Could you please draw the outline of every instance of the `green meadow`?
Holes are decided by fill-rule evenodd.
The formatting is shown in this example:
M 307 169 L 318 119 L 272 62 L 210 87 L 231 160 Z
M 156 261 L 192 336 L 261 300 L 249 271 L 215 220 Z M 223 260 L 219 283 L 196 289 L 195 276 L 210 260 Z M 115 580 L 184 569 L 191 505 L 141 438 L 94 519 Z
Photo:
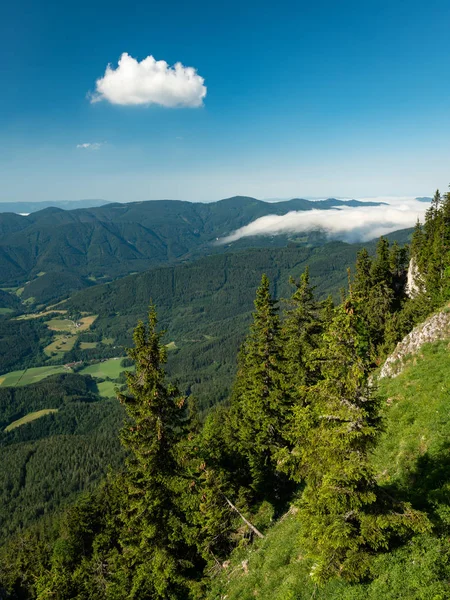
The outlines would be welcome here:
M 5 428 L 4 432 L 8 432 L 20 426 L 33 421 L 42 417 L 49 414 L 58 412 L 58 409 L 45 409 L 29 413 L 23 417 L 13 422 Z
M 122 371 L 130 370 L 134 367 L 125 367 L 121 366 L 122 361 L 122 357 L 118 358 L 112 358 L 99 363 L 93 364 L 86 367 L 80 371 L 80 374 L 93 376 L 93 377 L 105 379 L 107 378 L 112 379 L 117 379 Z
M 23 370 L 13 371 L 3 375 L 0 375 L 0 387 L 15 386 L 24 386 L 33 383 L 35 383 L 51 375 L 54 375 L 60 373 L 68 372 L 68 369 L 61 365 L 51 365 L 53 366 L 36 367 Z

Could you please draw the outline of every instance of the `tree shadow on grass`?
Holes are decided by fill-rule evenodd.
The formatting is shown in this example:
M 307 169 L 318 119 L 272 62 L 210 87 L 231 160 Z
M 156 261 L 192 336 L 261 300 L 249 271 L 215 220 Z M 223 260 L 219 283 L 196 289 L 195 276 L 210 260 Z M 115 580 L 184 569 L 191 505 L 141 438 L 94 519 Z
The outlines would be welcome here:
M 450 444 L 446 444 L 438 452 L 431 454 L 427 452 L 418 458 L 414 467 L 403 479 L 400 484 L 387 486 L 383 488 L 397 498 L 411 503 L 413 507 L 428 513 L 432 521 L 438 526 L 445 526 L 450 527 Z M 443 509 L 448 507 L 449 518 L 446 524 L 442 522 Z

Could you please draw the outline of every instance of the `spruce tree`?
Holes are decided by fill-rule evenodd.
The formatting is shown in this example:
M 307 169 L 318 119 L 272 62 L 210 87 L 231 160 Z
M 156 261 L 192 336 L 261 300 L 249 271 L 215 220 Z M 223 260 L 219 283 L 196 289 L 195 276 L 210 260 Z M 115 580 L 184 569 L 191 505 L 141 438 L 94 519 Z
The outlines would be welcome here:
M 366 248 L 364 248 L 358 252 L 355 267 L 355 275 L 353 285 L 354 292 L 362 299 L 368 299 L 372 285 L 372 278 L 371 274 L 372 264 L 372 260 L 369 255 Z
M 320 334 L 322 329 L 320 320 L 321 316 L 320 307 L 314 297 L 314 288 L 310 283 L 308 266 L 301 276 L 298 282 L 291 278 L 290 283 L 295 286 L 295 291 L 289 300 L 282 329 L 283 333 L 285 365 L 285 379 L 289 393 L 294 399 L 300 387 L 313 383 L 314 375 L 310 368 L 309 359 L 312 351 L 317 347 Z
M 310 575 L 316 583 L 323 583 L 333 577 L 341 577 L 349 581 L 358 581 L 369 573 L 371 556 L 377 551 L 387 548 L 391 539 L 416 531 L 424 531 L 429 527 L 426 518 L 408 505 L 391 501 L 376 484 L 375 475 L 370 465 L 369 454 L 377 439 L 381 428 L 379 400 L 368 381 L 370 360 L 367 332 L 355 301 L 349 299 L 339 307 L 329 330 L 324 336 L 324 346 L 314 354 L 322 373 L 322 380 L 309 389 L 308 414 L 302 413 L 298 425 L 300 460 L 306 484 L 302 497 L 299 514 L 302 541 L 313 563 Z
M 126 464 L 125 485 L 126 500 L 122 512 L 123 524 L 121 543 L 125 567 L 131 573 L 131 583 L 128 597 L 138 599 L 176 599 L 189 597 L 190 579 L 195 572 L 196 555 L 191 527 L 186 518 L 186 502 L 185 495 L 190 493 L 189 481 L 182 471 L 178 452 L 185 422 L 184 399 L 175 387 L 166 383 L 163 366 L 166 361 L 166 350 L 161 341 L 162 333 L 156 330 L 157 321 L 155 309 L 151 306 L 147 325 L 140 321 L 134 332 L 134 347 L 127 352 L 135 365 L 135 371 L 127 374 L 128 392 L 118 396 L 127 411 L 128 420 L 121 432 L 121 441 L 130 454 Z
M 285 389 L 283 352 L 280 321 L 275 300 L 271 297 L 268 277 L 264 274 L 256 294 L 255 309 L 249 335 L 241 347 L 238 362 L 238 370 L 231 398 L 231 415 L 236 441 L 236 449 L 245 457 L 248 464 L 252 488 L 259 494 L 276 492 L 277 486 L 275 472 L 275 453 L 282 443 L 284 425 L 286 421 L 289 398 Z
M 372 263 L 371 272 L 372 284 L 375 285 L 379 283 L 390 286 L 391 282 L 390 257 L 389 246 L 389 242 L 385 237 L 381 236 L 377 244 L 375 258 Z

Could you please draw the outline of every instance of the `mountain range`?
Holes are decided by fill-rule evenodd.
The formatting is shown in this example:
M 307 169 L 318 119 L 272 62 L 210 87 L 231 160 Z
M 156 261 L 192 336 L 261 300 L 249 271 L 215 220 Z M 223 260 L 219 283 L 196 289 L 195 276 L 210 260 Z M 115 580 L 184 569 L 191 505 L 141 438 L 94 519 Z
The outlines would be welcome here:
M 261 217 L 270 214 L 283 215 L 292 211 L 325 210 L 341 206 L 372 206 L 381 204 L 376 202 L 345 201 L 336 199 L 317 201 L 297 199 L 276 203 L 270 203 L 247 197 L 235 197 L 211 203 L 195 203 L 167 200 L 130 203 L 126 204 L 112 203 L 100 207 L 69 210 L 51 207 L 23 216 L 11 213 L 0 213 L 0 284 L 4 286 L 21 284 L 43 273 L 56 272 L 64 274 L 70 271 L 70 278 L 114 278 L 162 264 L 191 259 L 207 254 L 224 251 L 224 247 L 216 244 L 217 240 Z M 288 238 L 282 236 L 274 242 L 263 238 L 244 240 L 233 246 L 239 248 L 257 245 L 285 245 Z M 84 286 L 86 282 L 78 279 L 74 289 Z

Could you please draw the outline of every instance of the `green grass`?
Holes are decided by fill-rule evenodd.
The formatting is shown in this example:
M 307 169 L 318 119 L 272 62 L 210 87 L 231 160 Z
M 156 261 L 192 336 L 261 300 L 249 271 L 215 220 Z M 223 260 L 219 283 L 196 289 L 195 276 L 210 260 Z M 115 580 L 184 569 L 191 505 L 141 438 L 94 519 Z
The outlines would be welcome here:
M 34 313 L 29 313 L 18 316 L 16 320 L 28 320 L 33 319 L 40 318 L 47 315 L 57 313 L 64 314 L 68 312 L 64 310 L 47 310 L 42 312 Z
M 99 342 L 80 342 L 80 349 L 84 350 L 85 349 L 92 349 L 97 347 L 98 343 Z
M 24 370 L 14 371 L 0 376 L 0 387 L 15 386 L 22 386 L 37 382 L 51 375 L 66 372 L 68 372 L 67 369 L 59 365 L 53 366 L 37 367 Z
M 106 379 L 107 378 L 113 379 L 117 379 L 122 371 L 130 370 L 134 367 L 125 367 L 121 366 L 122 358 L 114 358 L 106 360 L 106 361 L 90 365 L 84 368 L 80 372 L 80 374 L 90 375 L 94 377 Z
M 437 527 L 434 535 L 417 535 L 409 542 L 388 553 L 382 554 L 373 561 L 373 580 L 367 583 L 350 585 L 336 580 L 321 588 L 314 589 L 309 576 L 312 563 L 304 558 L 304 553 L 298 541 L 301 523 L 294 513 L 283 519 L 269 529 L 264 540 L 259 540 L 248 547 L 235 550 L 226 568 L 218 569 L 212 579 L 212 590 L 207 596 L 207 600 L 302 600 L 444 600 L 449 599 L 450 563 L 450 550 L 445 532 L 440 537 Z M 434 522 L 450 523 L 450 356 L 448 341 L 423 346 L 418 355 L 411 358 L 407 367 L 397 378 L 380 380 L 379 391 L 383 400 L 385 428 L 373 457 L 373 463 L 378 475 L 378 481 L 399 497 L 411 501 L 414 506 L 432 513 Z
M 113 345 L 114 342 L 114 338 L 112 337 L 104 337 L 102 340 L 102 344 L 107 345 Z
M 48 414 L 58 412 L 58 409 L 45 409 L 29 413 L 23 417 L 13 422 L 5 428 L 5 432 L 10 431 L 20 426 L 33 421 Z
M 72 349 L 77 339 L 77 336 L 69 335 L 56 335 L 54 340 L 50 344 L 44 348 L 44 353 L 48 356 L 58 355 L 61 356 Z
M 11 308 L 1 308 L 0 306 L 0 315 L 3 314 L 9 314 L 15 311 Z
M 445 453 L 449 458 L 450 432 L 450 355 L 448 342 L 438 342 L 422 346 L 419 355 L 410 358 L 409 363 L 400 375 L 392 379 L 384 379 L 379 382 L 379 389 L 385 400 L 386 431 L 381 439 L 374 456 L 374 461 L 382 483 L 394 483 L 403 487 L 408 486 L 421 468 L 420 464 L 426 461 L 437 462 Z M 450 467 L 447 476 L 450 481 Z
M 83 332 L 88 330 L 95 320 L 98 315 L 93 315 L 89 316 L 85 316 L 80 319 L 76 322 L 69 319 L 54 318 L 46 322 L 48 328 L 54 331 L 62 331 L 74 334 L 79 332 Z
M 116 383 L 112 381 L 106 381 L 98 383 L 98 388 L 100 396 L 107 398 L 111 398 L 116 396 L 115 391 L 115 389 Z
M 55 318 L 50 320 L 46 323 L 48 328 L 55 331 L 65 331 L 71 333 L 73 333 L 76 329 L 74 322 L 68 319 Z

